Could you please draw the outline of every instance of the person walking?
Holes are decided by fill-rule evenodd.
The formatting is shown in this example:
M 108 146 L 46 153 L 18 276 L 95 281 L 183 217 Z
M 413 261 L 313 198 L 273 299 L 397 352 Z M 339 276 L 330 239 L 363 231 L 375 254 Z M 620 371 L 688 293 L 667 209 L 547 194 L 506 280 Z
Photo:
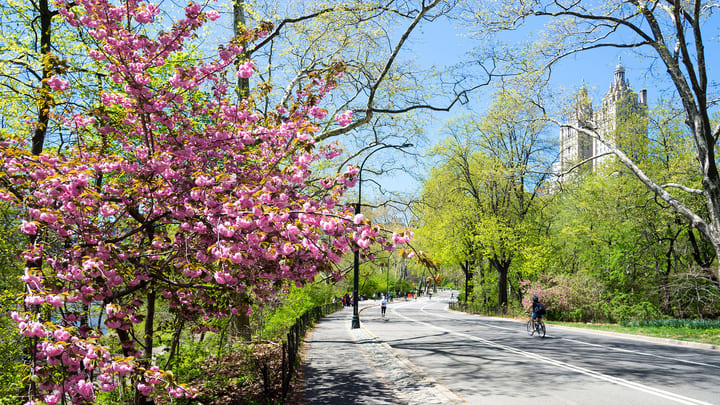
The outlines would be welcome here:
M 388 302 L 387 297 L 386 298 L 383 294 L 382 298 L 380 308 L 381 306 L 381 315 L 384 319 L 385 316 Z

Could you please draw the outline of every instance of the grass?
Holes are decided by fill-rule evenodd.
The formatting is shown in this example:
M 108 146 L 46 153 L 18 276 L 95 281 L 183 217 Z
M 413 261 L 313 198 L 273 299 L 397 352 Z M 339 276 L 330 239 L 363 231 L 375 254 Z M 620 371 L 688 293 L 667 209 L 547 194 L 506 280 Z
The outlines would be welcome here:
M 701 327 L 691 324 L 678 324 L 657 322 L 618 324 L 594 324 L 563 322 L 552 321 L 547 323 L 551 325 L 557 325 L 629 334 L 647 336 L 685 341 L 720 345 L 720 324 L 710 324 L 705 327 Z

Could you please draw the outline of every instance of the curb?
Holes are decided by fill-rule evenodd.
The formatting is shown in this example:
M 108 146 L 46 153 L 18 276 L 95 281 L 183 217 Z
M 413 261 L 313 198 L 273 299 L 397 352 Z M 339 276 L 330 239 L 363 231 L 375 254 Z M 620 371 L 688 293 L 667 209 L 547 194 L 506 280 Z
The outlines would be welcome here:
M 393 365 L 391 369 L 383 368 L 378 368 L 377 359 L 373 360 L 368 348 L 362 350 L 366 359 L 375 372 L 391 390 L 395 391 L 396 398 L 410 405 L 423 404 L 462 404 L 467 403 L 461 396 L 422 371 L 408 359 L 401 356 L 387 343 L 381 340 L 361 322 L 361 327 L 356 331 L 361 331 L 384 353 L 384 357 Z M 421 398 L 413 398 L 402 390 L 396 390 L 399 383 L 407 384 L 409 379 L 416 386 L 413 391 L 416 397 L 419 393 Z M 365 306 L 358 311 L 359 315 L 366 309 L 379 307 L 379 303 L 374 303 Z

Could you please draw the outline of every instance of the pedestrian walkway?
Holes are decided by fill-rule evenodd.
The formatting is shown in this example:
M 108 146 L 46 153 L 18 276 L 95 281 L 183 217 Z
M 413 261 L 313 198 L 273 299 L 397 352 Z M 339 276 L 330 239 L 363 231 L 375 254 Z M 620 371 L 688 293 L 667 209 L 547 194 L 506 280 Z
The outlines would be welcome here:
M 345 307 L 344 309 L 331 314 L 319 321 L 307 338 L 305 350 L 305 362 L 303 375 L 304 389 L 304 397 L 307 404 L 398 404 L 392 392 L 378 377 L 359 346 L 368 342 L 357 342 L 349 335 L 352 316 L 352 307 Z
M 398 357 L 389 345 L 379 341 L 367 328 L 351 329 L 352 307 L 347 307 L 321 320 L 308 337 L 305 349 L 304 390 L 304 397 L 307 404 L 456 404 L 463 403 L 462 399 L 430 378 L 418 374 L 410 363 Z M 361 321 L 363 308 L 378 305 L 379 301 L 363 301 L 361 305 Z

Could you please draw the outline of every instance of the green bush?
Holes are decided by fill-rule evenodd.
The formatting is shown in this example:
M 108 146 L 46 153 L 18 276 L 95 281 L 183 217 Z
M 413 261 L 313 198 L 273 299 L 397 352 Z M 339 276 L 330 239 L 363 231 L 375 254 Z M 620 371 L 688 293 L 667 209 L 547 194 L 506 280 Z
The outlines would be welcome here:
M 23 396 L 27 393 L 27 383 L 29 375 L 29 367 L 27 363 L 27 355 L 22 351 L 29 346 L 27 340 L 20 334 L 16 324 L 8 314 L 13 310 L 17 295 L 4 290 L 0 295 L 0 340 L 0 404 L 23 404 L 27 398 Z
M 264 326 L 258 331 L 258 335 L 263 339 L 274 339 L 283 337 L 298 318 L 308 310 L 314 307 L 331 301 L 334 291 L 332 286 L 319 284 L 313 284 L 302 287 L 292 287 L 288 293 L 282 296 L 280 303 L 281 305 L 268 312 L 264 313 Z
M 701 330 L 714 329 L 720 329 L 720 320 L 676 319 L 656 319 L 652 320 L 637 320 L 622 322 L 622 326 L 637 327 L 657 327 L 680 328 Z
M 616 293 L 612 298 L 609 303 L 604 306 L 606 318 L 612 322 L 625 322 L 637 320 L 647 320 L 660 318 L 661 314 L 658 308 L 653 304 L 647 301 L 642 301 L 638 303 L 634 302 L 637 298 L 629 294 Z

